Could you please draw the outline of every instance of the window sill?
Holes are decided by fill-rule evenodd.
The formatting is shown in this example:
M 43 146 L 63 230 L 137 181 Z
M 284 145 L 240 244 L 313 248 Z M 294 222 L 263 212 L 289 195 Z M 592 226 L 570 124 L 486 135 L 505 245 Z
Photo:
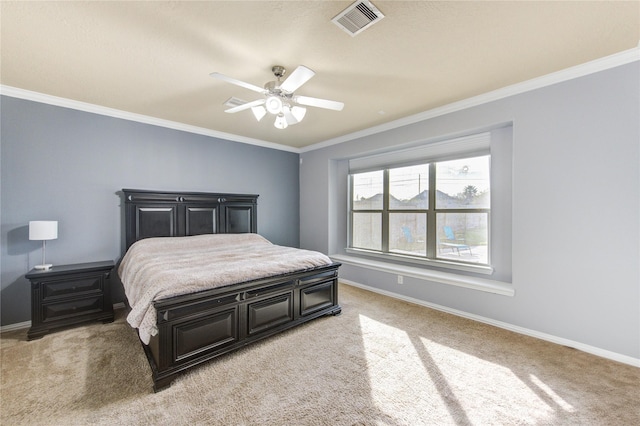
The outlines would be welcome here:
M 447 272 L 438 271 L 403 265 L 399 265 L 381 261 L 340 254 L 330 255 L 331 258 L 344 264 L 372 269 L 388 273 L 401 275 L 434 282 L 462 287 L 497 294 L 508 296 L 515 296 L 515 290 L 511 284 L 488 279 L 463 275 Z
M 349 254 L 353 254 L 357 256 L 363 256 L 376 258 L 385 263 L 390 260 L 396 260 L 400 262 L 411 263 L 422 266 L 444 268 L 459 271 L 469 272 L 479 274 L 490 275 L 494 272 L 492 266 L 478 264 L 453 262 L 437 259 L 418 258 L 397 253 L 382 253 L 363 249 L 347 248 L 344 250 Z

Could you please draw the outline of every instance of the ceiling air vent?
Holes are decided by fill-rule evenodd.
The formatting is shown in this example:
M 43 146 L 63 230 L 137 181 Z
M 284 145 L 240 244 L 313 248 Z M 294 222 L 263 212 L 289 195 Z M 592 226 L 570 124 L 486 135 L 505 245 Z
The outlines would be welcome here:
M 223 103 L 223 105 L 231 107 L 236 107 L 244 104 L 248 102 L 247 101 L 234 97 L 232 97 Z
M 365 0 L 361 0 L 354 3 L 331 20 L 337 25 L 337 26 L 352 36 L 356 35 L 368 28 L 372 25 L 381 20 L 385 16 L 370 2 Z

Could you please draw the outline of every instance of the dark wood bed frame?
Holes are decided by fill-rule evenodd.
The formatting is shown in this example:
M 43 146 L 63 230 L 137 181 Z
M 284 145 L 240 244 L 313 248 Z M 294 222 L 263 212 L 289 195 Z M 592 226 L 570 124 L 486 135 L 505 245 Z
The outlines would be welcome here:
M 142 344 L 153 373 L 154 392 L 168 387 L 178 374 L 219 356 L 322 316 L 339 314 L 342 310 L 338 303 L 338 262 L 326 266 L 264 278 L 154 302 L 157 315 L 158 334 L 152 337 L 149 345 Z M 257 195 L 186 192 L 167 192 L 124 189 L 126 247 L 143 238 L 165 236 L 186 236 L 210 233 L 257 233 Z

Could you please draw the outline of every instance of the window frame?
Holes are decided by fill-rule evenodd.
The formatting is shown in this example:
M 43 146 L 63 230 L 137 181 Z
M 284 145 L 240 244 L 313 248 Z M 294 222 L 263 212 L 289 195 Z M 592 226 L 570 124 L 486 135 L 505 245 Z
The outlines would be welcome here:
M 491 153 L 488 147 L 483 147 L 463 152 L 458 151 L 448 154 L 442 154 L 426 158 L 415 159 L 409 163 L 390 164 L 382 166 L 373 167 L 363 170 L 348 170 L 348 187 L 347 244 L 346 253 L 364 255 L 380 259 L 391 260 L 484 274 L 493 274 L 491 259 L 491 202 L 488 208 L 437 208 L 436 201 L 436 164 L 440 162 L 484 156 L 488 156 L 491 165 Z M 437 217 L 443 213 L 453 214 L 457 213 L 464 214 L 474 213 L 486 215 L 487 231 L 487 263 L 481 263 L 438 257 Z M 390 170 L 411 165 L 423 165 L 428 165 L 429 175 L 428 180 L 429 196 L 427 209 L 390 209 Z M 425 255 L 400 253 L 390 250 L 390 216 L 394 213 L 424 214 L 426 222 Z M 383 171 L 383 204 L 381 209 L 354 209 L 353 201 L 354 181 L 353 175 L 373 171 Z M 354 213 L 378 213 L 382 215 L 382 232 L 381 250 L 353 247 L 353 221 Z M 491 189 L 491 176 L 489 185 Z

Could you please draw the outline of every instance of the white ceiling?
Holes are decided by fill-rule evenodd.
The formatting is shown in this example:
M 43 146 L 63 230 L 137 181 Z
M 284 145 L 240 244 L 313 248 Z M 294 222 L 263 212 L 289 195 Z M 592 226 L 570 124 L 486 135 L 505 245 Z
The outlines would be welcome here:
M 339 1 L 79 2 L 19 2 L 1 1 L 1 85 L 17 88 L 226 133 L 248 139 L 300 148 L 379 125 L 636 47 L 640 38 L 640 1 L 540 1 L 372 1 L 386 17 L 353 38 L 333 24 L 330 20 L 353 2 Z M 266 118 L 258 123 L 249 110 L 229 115 L 223 103 L 232 96 L 248 101 L 257 99 L 262 95 L 209 77 L 215 71 L 260 86 L 274 78 L 270 68 L 277 63 L 292 72 L 300 63 L 314 70 L 317 75 L 295 93 L 345 102 L 343 112 L 309 108 L 303 122 L 281 131 Z

